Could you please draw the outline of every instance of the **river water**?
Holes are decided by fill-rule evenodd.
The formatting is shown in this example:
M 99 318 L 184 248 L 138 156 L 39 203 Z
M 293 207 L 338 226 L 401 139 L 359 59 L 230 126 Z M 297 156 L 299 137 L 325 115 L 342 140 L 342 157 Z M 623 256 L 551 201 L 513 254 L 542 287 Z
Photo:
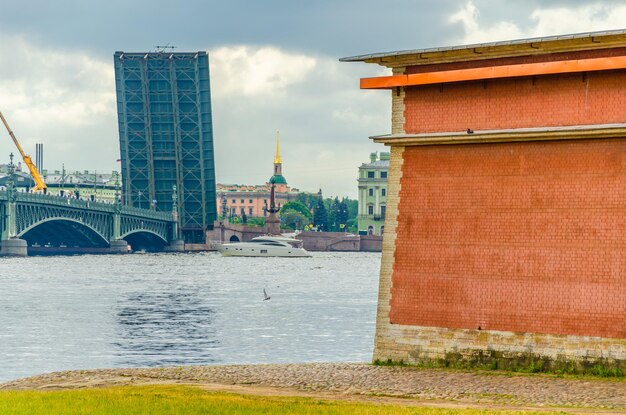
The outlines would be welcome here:
M 223 257 L 215 253 L 190 254 L 138 254 L 118 256 L 90 256 L 0 258 L 0 381 L 56 370 L 119 367 L 239 363 L 267 363 L 370 360 L 373 346 L 380 253 L 313 253 L 313 258 L 243 258 Z M 263 288 L 272 299 L 263 301 Z

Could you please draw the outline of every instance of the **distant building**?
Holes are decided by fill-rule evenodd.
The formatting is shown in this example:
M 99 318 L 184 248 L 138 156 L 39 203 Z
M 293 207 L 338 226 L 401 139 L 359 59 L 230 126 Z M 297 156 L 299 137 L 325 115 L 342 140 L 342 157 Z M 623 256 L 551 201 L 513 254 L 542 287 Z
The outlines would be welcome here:
M 34 181 L 28 171 L 23 171 L 21 162 L 16 163 L 18 164 L 13 164 L 14 176 L 15 174 L 13 186 L 19 191 L 24 192 L 29 192 L 35 185 Z M 0 190 L 5 190 L 10 178 L 9 179 L 11 167 L 11 165 L 7 163 L 5 164 L 0 164 Z
M 86 170 L 82 171 L 67 172 L 63 170 L 43 170 L 42 175 L 47 186 L 47 194 L 76 197 L 87 200 L 89 199 L 107 203 L 114 203 L 120 195 L 121 185 L 119 173 L 115 171 L 108 173 L 104 173 L 90 172 Z
M 47 193 L 53 195 L 59 195 L 79 198 L 87 200 L 90 199 L 107 203 L 115 203 L 116 197 L 120 197 L 120 176 L 118 172 L 105 173 L 89 172 L 88 170 L 71 172 L 63 170 L 44 170 L 40 171 L 47 186 Z M 29 172 L 23 171 L 21 163 L 16 163 L 14 173 L 15 174 L 14 185 L 18 191 L 31 192 L 35 184 Z M 0 164 L 0 190 L 5 189 L 9 178 L 10 167 L 9 164 Z
M 381 152 L 379 158 L 377 153 L 371 153 L 370 162 L 362 164 L 359 168 L 358 189 L 359 189 L 358 200 L 358 229 L 360 234 L 365 234 L 382 235 L 384 232 L 384 225 L 386 209 L 387 183 L 387 177 L 389 166 L 389 160 L 390 156 L 388 152 Z
M 6 163 L 8 164 L 0 164 L 0 174 L 1 174 L 5 175 L 9 173 L 10 169 L 10 164 Z M 18 173 L 23 171 L 22 170 L 22 166 L 21 162 L 16 163 L 18 164 L 14 164 L 14 172 Z M 30 177 L 29 173 L 27 173 L 29 176 Z
M 248 217 L 267 217 L 270 203 L 270 183 L 262 185 L 217 184 L 217 191 L 218 197 L 217 199 L 220 216 L 225 217 L 233 217 L 231 216 L 243 217 L 243 213 Z M 300 193 L 298 189 L 286 187 L 281 191 L 275 191 L 275 199 L 278 206 L 282 206 L 289 201 L 295 200 Z
M 244 215 L 248 217 L 265 217 L 269 215 L 271 183 L 273 182 L 275 186 L 275 202 L 277 206 L 281 206 L 291 200 L 295 200 L 300 192 L 297 188 L 290 188 L 285 178 L 282 174 L 282 161 L 280 155 L 280 142 L 277 136 L 273 175 L 265 185 L 255 185 L 217 184 L 217 205 L 218 211 L 221 217 L 238 217 L 242 218 Z
M 173 188 L 177 187 L 177 207 L 183 239 L 189 243 L 205 242 L 205 231 L 212 228 L 216 216 L 216 195 L 208 54 L 202 51 L 187 53 L 160 52 L 154 53 L 128 53 L 119 51 L 114 54 L 123 190 L 123 204 L 172 212 Z
M 14 182 L 13 184 L 15 188 L 19 191 L 24 192 L 29 192 L 33 188 L 35 184 L 32 178 L 29 173 L 18 170 L 17 166 L 16 166 Z M 5 190 L 8 182 L 10 178 L 9 177 L 8 165 L 0 165 L 0 190 Z

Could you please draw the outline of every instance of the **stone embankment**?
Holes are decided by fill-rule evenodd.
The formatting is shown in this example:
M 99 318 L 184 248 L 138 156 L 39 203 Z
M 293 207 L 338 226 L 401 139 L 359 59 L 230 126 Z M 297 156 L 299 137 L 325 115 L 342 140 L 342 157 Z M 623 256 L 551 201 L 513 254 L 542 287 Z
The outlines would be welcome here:
M 498 372 L 455 371 L 398 367 L 375 366 L 363 363 L 317 363 L 313 364 L 197 366 L 139 369 L 112 369 L 57 372 L 14 381 L 0 385 L 0 390 L 34 389 L 39 390 L 164 383 L 180 383 L 202 385 L 213 389 L 236 390 L 252 393 L 264 390 L 266 394 L 271 393 L 315 396 L 344 399 L 351 397 L 355 399 L 383 398 L 402 398 L 403 404 L 418 404 L 438 401 L 450 404 L 517 407 L 568 408 L 575 412 L 585 408 L 594 408 L 593 413 L 626 413 L 626 381 L 622 379 L 613 380 L 578 378 L 561 378 L 549 375 L 529 375 Z

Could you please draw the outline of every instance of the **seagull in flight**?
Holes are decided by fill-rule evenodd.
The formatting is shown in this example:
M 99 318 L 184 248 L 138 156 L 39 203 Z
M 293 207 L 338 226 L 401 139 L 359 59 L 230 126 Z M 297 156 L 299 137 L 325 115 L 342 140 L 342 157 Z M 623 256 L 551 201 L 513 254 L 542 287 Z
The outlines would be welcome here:
M 268 295 L 264 287 L 263 291 L 264 297 L 263 301 L 270 300 L 271 297 L 269 296 Z

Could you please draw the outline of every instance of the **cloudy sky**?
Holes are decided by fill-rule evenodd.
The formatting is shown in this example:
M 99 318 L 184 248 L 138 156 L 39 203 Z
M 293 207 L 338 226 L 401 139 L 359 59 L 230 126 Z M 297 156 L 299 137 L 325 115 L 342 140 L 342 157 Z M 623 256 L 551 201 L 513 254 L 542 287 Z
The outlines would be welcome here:
M 146 51 L 163 44 L 177 45 L 178 51 L 207 50 L 210 56 L 212 98 L 217 179 L 219 183 L 263 183 L 272 173 L 275 130 L 281 130 L 283 170 L 290 185 L 313 192 L 321 187 L 326 195 L 356 196 L 356 170 L 372 151 L 384 151 L 384 147 L 370 143 L 369 136 L 390 132 L 390 98 L 386 91 L 359 91 L 358 78 L 387 73 L 379 67 L 360 63 L 339 63 L 337 58 L 367 53 L 588 31 L 625 28 L 626 4 L 622 1 L 594 1 L 403 0 L 370 1 L 328 0 L 301 2 L 282 0 L 249 1 L 77 0 L 33 1 L 0 0 L 0 107 L 25 148 L 32 155 L 37 141 L 45 144 L 45 168 L 58 170 L 63 162 L 67 169 L 109 171 L 118 168 L 119 153 L 112 54 L 116 51 Z M 0 164 L 14 149 L 7 134 L 0 130 Z

